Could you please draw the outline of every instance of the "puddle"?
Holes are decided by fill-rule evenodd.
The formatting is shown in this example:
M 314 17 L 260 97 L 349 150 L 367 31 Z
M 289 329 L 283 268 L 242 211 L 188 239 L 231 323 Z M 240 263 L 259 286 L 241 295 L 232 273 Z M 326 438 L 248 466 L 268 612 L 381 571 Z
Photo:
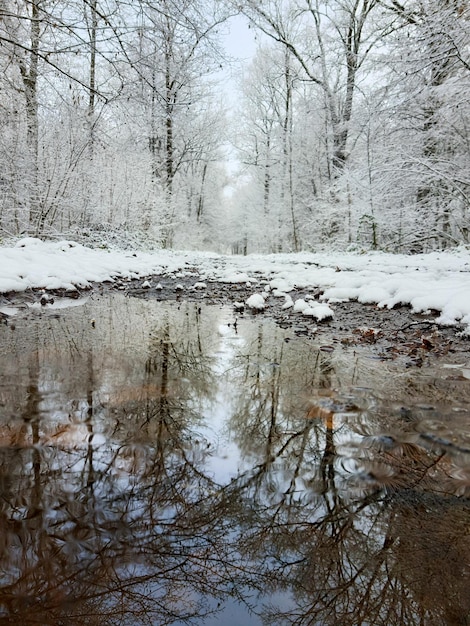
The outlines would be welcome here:
M 397 362 L 372 360 L 365 348 L 320 345 L 260 318 L 235 319 L 232 310 L 193 303 L 162 303 L 118 296 L 92 297 L 79 308 L 51 308 L 15 315 L 15 325 L 0 324 L 0 623 L 43 624 L 202 624 L 206 625 L 317 624 L 468 624 L 470 568 L 470 383 L 467 363 L 446 362 L 434 368 L 405 369 Z

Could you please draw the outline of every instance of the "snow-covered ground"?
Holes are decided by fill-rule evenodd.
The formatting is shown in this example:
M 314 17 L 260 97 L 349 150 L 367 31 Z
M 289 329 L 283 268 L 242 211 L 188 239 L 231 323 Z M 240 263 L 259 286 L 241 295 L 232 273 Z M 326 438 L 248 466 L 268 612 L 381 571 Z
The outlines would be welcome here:
M 169 274 L 177 277 L 194 276 L 195 280 L 214 280 L 224 282 L 250 282 L 253 288 L 253 295 L 262 295 L 268 289 L 279 297 L 279 307 L 289 308 L 295 287 L 318 287 L 325 291 L 322 300 L 333 308 L 335 302 L 355 299 L 363 303 L 374 303 L 381 307 L 392 307 L 398 303 L 410 305 L 414 312 L 439 312 L 437 322 L 444 325 L 463 323 L 470 334 L 470 251 L 464 248 L 421 255 L 394 255 L 376 252 L 367 254 L 325 253 L 306 253 L 273 255 L 223 256 L 210 253 L 162 251 L 154 252 L 137 252 L 91 249 L 69 241 L 55 242 L 43 242 L 37 239 L 29 238 L 17 242 L 15 246 L 0 248 L 0 292 L 21 291 L 36 287 L 48 289 L 85 287 L 95 282 L 111 281 L 121 278 L 143 278 L 156 274 Z M 252 299 L 262 309 L 260 297 Z M 269 280 L 269 287 L 261 283 Z

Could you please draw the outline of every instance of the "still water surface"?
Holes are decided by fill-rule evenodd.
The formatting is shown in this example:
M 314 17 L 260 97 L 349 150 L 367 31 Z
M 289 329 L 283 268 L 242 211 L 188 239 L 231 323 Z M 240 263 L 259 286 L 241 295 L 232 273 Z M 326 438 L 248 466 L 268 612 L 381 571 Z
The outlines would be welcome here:
M 189 303 L 163 303 L 113 296 L 97 297 L 77 308 L 31 312 L 0 328 L 0 624 L 119 625 L 163 624 L 237 625 L 459 625 L 470 624 L 470 383 L 467 370 L 448 361 L 437 367 L 407 370 L 397 361 L 382 362 L 352 348 L 323 346 L 259 318 L 234 320 L 232 310 Z

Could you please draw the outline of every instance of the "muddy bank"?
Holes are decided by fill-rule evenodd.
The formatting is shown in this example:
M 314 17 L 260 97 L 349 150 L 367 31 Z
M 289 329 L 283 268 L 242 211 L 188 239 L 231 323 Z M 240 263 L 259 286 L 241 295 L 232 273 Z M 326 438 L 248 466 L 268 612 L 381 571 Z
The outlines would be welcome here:
M 255 286 L 243 284 L 227 284 L 203 279 L 196 275 L 188 277 L 154 276 L 146 279 L 118 280 L 72 291 L 61 289 L 52 290 L 32 289 L 22 293 L 12 292 L 0 295 L 0 323 L 14 325 L 15 316 L 32 314 L 31 305 L 35 306 L 35 312 L 52 310 L 54 304 L 63 299 L 78 300 L 85 296 L 117 291 L 127 296 L 162 301 L 198 301 L 213 305 L 234 307 L 237 316 L 263 316 L 271 318 L 282 327 L 291 329 L 295 334 L 319 341 L 325 351 L 333 350 L 336 344 L 367 347 L 373 354 L 382 359 L 402 359 L 406 367 L 421 367 L 436 359 L 465 364 L 469 361 L 470 337 L 462 333 L 463 326 L 444 327 L 435 323 L 438 312 L 434 311 L 427 315 L 419 315 L 412 313 L 409 307 L 401 306 L 390 310 L 353 301 L 331 304 L 335 317 L 321 322 L 288 309 L 282 310 L 283 299 L 270 294 L 266 297 L 266 308 L 262 311 L 254 311 L 244 306 L 248 297 L 264 288 L 263 282 Z M 317 288 L 295 290 L 290 293 L 292 299 L 318 297 L 322 293 Z M 17 308 L 12 315 L 8 308 Z

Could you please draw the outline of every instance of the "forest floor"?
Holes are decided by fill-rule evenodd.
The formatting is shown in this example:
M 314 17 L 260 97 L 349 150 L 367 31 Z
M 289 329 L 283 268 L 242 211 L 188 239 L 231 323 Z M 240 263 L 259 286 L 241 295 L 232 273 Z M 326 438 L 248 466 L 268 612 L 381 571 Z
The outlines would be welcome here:
M 266 298 L 266 308 L 261 311 L 254 311 L 243 305 L 254 289 L 244 284 L 231 284 L 204 280 L 200 287 L 195 287 L 195 278 L 179 278 L 158 275 L 149 280 L 161 288 L 145 288 L 141 279 L 110 282 L 97 284 L 87 289 L 72 292 L 62 289 L 44 291 L 39 289 L 0 294 L 0 306 L 16 307 L 19 314 L 27 314 L 32 304 L 42 302 L 42 310 L 47 311 L 63 298 L 76 298 L 87 295 L 120 292 L 126 296 L 163 301 L 188 301 L 211 305 L 233 307 L 236 314 L 235 319 L 242 317 L 253 317 L 271 319 L 282 328 L 292 330 L 294 334 L 314 340 L 325 351 L 333 351 L 338 344 L 345 346 L 362 346 L 379 359 L 403 361 L 405 367 L 422 367 L 439 361 L 457 363 L 467 368 L 470 364 L 470 339 L 461 326 L 441 326 L 434 321 L 437 311 L 427 315 L 414 314 L 408 306 L 400 306 L 390 309 L 352 301 L 331 304 L 335 317 L 321 322 L 280 306 L 278 297 L 270 295 Z M 305 290 L 299 289 L 290 294 L 294 299 L 321 295 L 321 291 L 310 288 Z M 0 323 L 13 324 L 15 318 L 0 312 Z

